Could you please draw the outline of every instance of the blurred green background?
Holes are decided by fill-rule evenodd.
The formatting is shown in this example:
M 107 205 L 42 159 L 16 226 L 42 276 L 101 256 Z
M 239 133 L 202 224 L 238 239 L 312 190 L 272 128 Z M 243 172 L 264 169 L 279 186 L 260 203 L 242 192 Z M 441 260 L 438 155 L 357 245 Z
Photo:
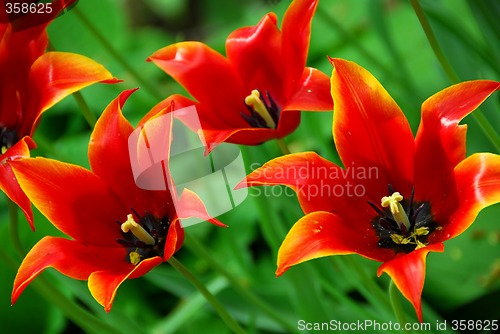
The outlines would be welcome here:
M 314 322 L 373 320 L 380 322 L 396 321 L 387 299 L 388 276 L 376 277 L 378 263 L 353 256 L 320 259 L 294 267 L 280 278 L 275 278 L 277 250 L 287 231 L 303 214 L 292 192 L 277 188 L 250 189 L 250 196 L 238 207 L 218 218 L 230 227 L 222 230 L 209 224 L 199 224 L 186 229 L 187 241 L 177 256 L 212 292 L 249 333 L 275 333 L 296 331 L 298 319 Z M 282 0 L 83 0 L 72 10 L 56 19 L 48 28 L 51 44 L 56 50 L 80 53 L 101 63 L 124 82 L 116 85 L 94 85 L 81 92 L 96 117 L 124 89 L 141 87 L 125 104 L 124 115 L 134 124 L 162 98 L 174 93 L 183 93 L 182 88 L 154 65 L 144 60 L 155 51 L 171 43 L 187 40 L 200 40 L 224 54 L 225 37 L 236 28 L 256 24 L 265 13 L 272 11 L 278 13 L 279 23 L 290 1 Z M 331 67 L 325 56 L 338 57 L 353 60 L 373 73 L 400 105 L 415 132 L 419 123 L 421 103 L 428 97 L 451 84 L 437 61 L 409 2 L 402 0 L 321 0 L 313 24 L 308 64 L 331 75 Z M 445 242 L 445 253 L 431 253 L 428 258 L 427 275 L 423 294 L 424 322 L 448 321 L 448 333 L 452 333 L 451 320 L 498 319 L 500 314 L 500 204 L 483 211 L 471 228 L 458 238 Z M 167 264 L 163 264 L 144 277 L 126 282 L 119 289 L 112 311 L 108 314 L 93 300 L 84 282 L 70 280 L 50 269 L 42 275 L 58 285 L 65 294 L 122 332 L 151 333 L 226 333 L 230 332 L 211 307 L 193 286 Z M 421 0 L 422 5 L 443 49 L 461 80 L 484 79 L 500 80 L 500 2 L 493 0 Z M 14 307 L 10 307 L 10 293 L 17 266 L 4 258 L 0 261 L 0 328 L 2 332 L 75 333 L 83 331 L 32 287 L 27 288 Z M 31 154 L 54 158 L 88 167 L 87 146 L 91 130 L 71 96 L 45 113 L 34 138 L 40 147 Z M 293 152 L 312 150 L 339 164 L 331 133 L 332 113 L 304 113 L 299 129 L 285 139 Z M 37 231 L 33 233 L 19 214 L 22 245 L 27 249 L 45 235 L 58 235 L 57 231 L 37 212 L 35 218 Z M 247 166 L 263 163 L 281 154 L 275 141 L 255 147 L 242 148 Z M 467 141 L 468 153 L 488 151 L 497 153 L 471 117 L 464 120 L 469 126 Z M 5 250 L 18 263 L 19 259 L 11 245 L 5 196 L 0 196 L 0 239 Z M 487 99 L 481 109 L 495 129 L 500 130 L 500 93 Z M 408 322 L 417 322 L 414 310 L 401 296 Z M 255 303 L 255 298 L 279 315 L 281 323 Z M 354 270 L 353 261 L 359 265 L 360 270 Z M 264 190 L 271 198 L 263 198 Z

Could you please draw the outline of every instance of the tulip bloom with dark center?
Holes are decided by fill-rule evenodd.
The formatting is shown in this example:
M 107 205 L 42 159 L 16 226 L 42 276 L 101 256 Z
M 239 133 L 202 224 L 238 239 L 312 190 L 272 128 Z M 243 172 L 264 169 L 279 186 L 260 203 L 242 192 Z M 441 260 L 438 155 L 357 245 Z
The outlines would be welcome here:
M 316 69 L 305 66 L 309 47 L 311 21 L 318 4 L 318 0 L 294 0 L 284 15 L 281 31 L 277 26 L 277 16 L 273 13 L 269 13 L 255 26 L 241 28 L 230 34 L 226 41 L 226 58 L 201 42 L 182 42 L 168 46 L 155 52 L 148 60 L 153 62 L 183 86 L 193 97 L 196 101 L 180 96 L 175 97 L 179 106 L 195 105 L 199 114 L 203 137 L 209 151 L 222 142 L 227 142 L 248 145 L 256 145 L 274 138 L 282 138 L 294 131 L 300 123 L 300 110 L 328 111 L 333 109 L 328 77 Z M 186 119 L 187 125 L 195 131 L 200 130 Z
M 13 304 L 26 287 L 45 269 L 50 267 L 73 279 L 88 280 L 88 287 L 94 298 L 109 312 L 118 288 L 125 280 L 140 277 L 171 257 L 183 244 L 184 232 L 179 219 L 197 217 L 220 226 L 225 226 L 207 214 L 205 207 L 197 195 L 185 189 L 178 200 L 173 182 L 168 171 L 168 155 L 162 163 L 166 168 L 162 178 L 170 185 L 166 190 L 143 190 L 136 185 L 129 157 L 129 146 L 139 156 L 148 157 L 150 152 L 143 143 L 161 143 L 167 154 L 170 150 L 172 122 L 154 122 L 155 118 L 169 113 L 172 99 L 167 99 L 159 104 L 140 121 L 141 134 L 136 141 L 128 141 L 134 129 L 123 116 L 121 110 L 126 100 L 133 91 L 124 92 L 108 106 L 95 126 L 89 145 L 90 170 L 74 165 L 44 158 L 30 158 L 11 161 L 12 168 L 23 190 L 31 201 L 54 226 L 70 238 L 45 236 L 28 253 L 22 263 L 15 279 L 12 297 Z
M 7 161 L 29 156 L 29 150 L 36 146 L 31 139 L 43 112 L 48 109 L 68 95 L 85 87 L 97 82 L 113 83 L 117 81 L 103 66 L 88 58 L 77 54 L 61 52 L 45 52 L 48 42 L 46 30 L 48 22 L 35 27 L 14 32 L 12 26 L 6 23 L 0 23 L 0 173 L 0 189 L 14 202 L 20 206 L 32 228 L 34 228 L 32 212 L 30 202 L 21 190 Z
M 387 273 L 402 293 L 413 305 L 420 320 L 422 320 L 421 295 L 424 284 L 426 256 L 430 252 L 443 252 L 443 242 L 461 234 L 473 223 L 480 210 L 490 205 L 500 202 L 500 155 L 479 152 L 466 158 L 466 125 L 459 125 L 460 121 L 475 109 L 491 94 L 500 88 L 500 82 L 482 80 L 465 82 L 447 88 L 430 97 L 422 105 L 421 122 L 415 139 L 403 113 L 379 82 L 366 70 L 354 63 L 339 59 L 331 59 L 334 69 L 332 76 L 332 95 L 335 105 L 334 112 L 333 135 L 344 169 L 312 152 L 293 154 L 274 159 L 248 175 L 246 182 L 250 186 L 283 184 L 295 189 L 305 215 L 290 230 L 279 250 L 277 275 L 281 275 L 291 266 L 316 258 L 332 255 L 357 254 L 384 263 L 379 267 L 378 274 Z

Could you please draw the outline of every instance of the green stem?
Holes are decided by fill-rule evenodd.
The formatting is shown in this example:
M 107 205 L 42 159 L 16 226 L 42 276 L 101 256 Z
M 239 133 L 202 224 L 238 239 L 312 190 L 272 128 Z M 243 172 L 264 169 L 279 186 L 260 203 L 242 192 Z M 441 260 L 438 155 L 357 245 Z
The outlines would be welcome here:
M 388 314 L 390 311 L 390 302 L 386 295 L 382 290 L 380 286 L 370 278 L 356 260 L 351 256 L 344 256 L 340 257 L 338 256 L 331 259 L 341 268 L 343 274 L 350 276 L 349 273 L 353 273 L 355 275 L 353 278 L 359 292 L 373 305 L 380 310 L 380 312 L 387 310 Z
M 410 81 L 405 77 L 400 78 L 397 73 L 391 67 L 387 66 L 374 54 L 360 42 L 361 38 L 352 33 L 352 29 L 345 29 L 323 6 L 319 6 L 316 14 L 324 19 L 331 27 L 337 31 L 339 35 L 343 37 L 349 45 L 356 49 L 358 53 L 375 65 L 389 77 L 397 81 L 410 93 L 414 93 L 414 88 Z
M 282 239 L 279 233 L 272 222 L 268 222 L 267 219 L 259 219 L 259 225 L 261 229 L 267 244 L 271 247 L 273 254 L 277 254 L 277 252 L 281 243 Z M 262 203 L 266 200 L 260 196 L 254 196 L 253 197 L 251 193 L 250 196 L 254 202 L 257 208 L 260 217 L 267 217 L 267 208 L 265 203 Z M 245 162 L 256 161 L 253 156 L 249 147 L 245 146 L 240 146 L 243 157 Z M 249 189 L 249 193 L 253 190 Z
M 389 294 L 392 307 L 397 320 L 401 326 L 402 329 L 404 333 L 411 333 L 405 327 L 406 323 L 407 323 L 405 319 L 404 312 L 401 305 L 399 297 L 399 292 L 393 280 L 391 280 L 389 287 Z
M 101 44 L 104 48 L 115 60 L 118 63 L 132 76 L 134 77 L 138 84 L 151 94 L 155 99 L 163 100 L 164 98 L 163 94 L 157 90 L 155 86 L 149 83 L 134 67 L 129 64 L 125 58 L 121 54 L 107 39 L 99 30 L 95 28 L 92 22 L 87 18 L 85 14 L 80 11 L 77 7 L 74 7 L 71 12 L 75 14 L 82 23 L 94 36 Z
M 73 97 L 77 103 L 82 114 L 89 125 L 92 129 L 93 129 L 97 121 L 97 120 L 96 116 L 92 113 L 88 105 L 80 92 L 77 91 L 72 94 Z
M 409 0 L 418 18 L 428 40 L 435 55 L 449 79 L 454 83 L 458 83 L 460 80 L 458 76 L 448 61 L 441 48 L 425 14 L 418 0 Z
M 452 67 L 441 48 L 426 16 L 425 13 L 418 0 L 409 0 L 416 14 L 428 40 L 435 55 L 446 74 L 452 83 L 456 84 L 461 81 L 460 79 Z M 500 151 L 500 136 L 492 126 L 482 112 L 478 109 L 471 115 L 478 124 L 480 128 L 499 153 Z
M 16 204 L 11 200 L 7 198 L 7 203 L 9 214 L 9 220 L 10 236 L 15 249 L 20 258 L 24 258 L 25 252 L 19 237 L 19 233 L 18 208 Z
M 170 312 L 166 318 L 156 323 L 150 332 L 151 334 L 172 333 L 180 332 L 182 326 L 195 316 L 206 303 L 205 299 L 198 291 L 188 297 L 177 307 L 171 312 Z M 212 294 L 216 294 L 228 287 L 228 281 L 224 278 L 219 276 L 206 284 L 207 288 Z
M 218 301 L 196 277 L 183 265 L 179 261 L 172 256 L 167 262 L 171 265 L 194 285 L 206 299 L 214 308 L 221 318 L 232 331 L 236 333 L 244 334 L 245 332 L 235 320 L 231 316 L 226 310 Z
M 97 318 L 75 302 L 62 293 L 59 289 L 54 286 L 54 284 L 43 276 L 40 276 L 35 280 L 31 284 L 41 296 L 51 304 L 57 307 L 71 320 L 85 331 L 91 333 L 119 333 L 121 332 L 110 325 Z
M 51 281 L 47 279 L 44 275 L 39 275 L 36 280 L 31 283 L 31 285 L 39 295 L 40 295 L 49 303 L 56 306 L 62 313 L 85 331 L 91 333 L 107 333 L 117 334 L 121 333 L 108 324 L 102 321 L 94 316 L 58 290 Z M 7 265 L 14 270 L 17 270 L 19 263 L 10 257 L 3 248 L 0 248 L 0 259 Z
M 241 296 L 261 310 L 278 323 L 289 332 L 295 332 L 296 328 L 290 325 L 290 322 L 283 318 L 279 313 L 274 311 L 274 309 L 267 304 L 256 295 L 242 285 L 239 280 L 235 277 L 210 255 L 202 245 L 194 238 L 187 234 L 185 235 L 186 241 L 186 245 L 197 257 L 202 258 L 207 261 L 212 269 L 225 277 L 229 281 L 231 285 Z
M 277 142 L 280 149 L 283 155 L 286 155 L 291 153 L 291 152 L 288 147 L 288 146 L 284 140 L 283 138 L 279 138 L 281 139 L 276 139 L 276 143 Z

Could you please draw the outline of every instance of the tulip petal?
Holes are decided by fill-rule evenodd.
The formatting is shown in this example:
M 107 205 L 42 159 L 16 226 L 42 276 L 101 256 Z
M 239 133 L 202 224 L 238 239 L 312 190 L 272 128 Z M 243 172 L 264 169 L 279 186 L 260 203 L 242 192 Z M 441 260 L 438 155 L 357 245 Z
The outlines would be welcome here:
M 456 186 L 458 191 L 459 203 L 458 210 L 451 216 L 447 225 L 443 225 L 442 231 L 436 231 L 431 236 L 432 240 L 436 240 L 443 241 L 458 236 L 468 228 L 474 221 L 480 211 L 486 207 L 500 202 L 500 156 L 495 154 L 485 153 L 477 153 L 467 158 L 458 164 L 454 171 Z
M 176 218 L 170 225 L 168 230 L 167 237 L 165 244 L 163 257 L 163 261 L 167 261 L 181 248 L 184 241 L 184 228 L 180 225 L 180 220 Z
M 288 233 L 278 252 L 278 267 L 276 273 L 277 277 L 281 275 L 291 266 L 310 260 L 317 258 L 334 255 L 359 254 L 369 258 L 381 261 L 388 258 L 392 252 L 378 247 L 377 243 L 379 239 L 369 237 L 358 232 L 352 228 L 350 223 L 338 215 L 322 211 L 310 213 L 298 220 Z
M 18 130 L 18 137 L 29 135 L 29 131 L 19 132 L 20 125 L 23 120 L 23 102 L 28 101 L 28 80 L 30 69 L 34 61 L 44 53 L 48 42 L 47 34 L 43 27 L 13 32 L 11 24 L 3 24 L 3 30 L 0 34 L 0 67 L 2 71 L 0 78 L 0 123 L 5 127 Z
M 170 216 L 172 212 L 170 191 L 161 190 L 148 190 L 142 189 L 137 185 L 132 172 L 133 167 L 129 150 L 136 149 L 137 157 L 140 162 L 151 164 L 150 153 L 150 147 L 146 147 L 144 138 L 142 134 L 138 137 L 131 137 L 134 129 L 123 116 L 122 109 L 126 101 L 136 89 L 131 89 L 123 92 L 108 105 L 97 122 L 91 136 L 89 144 L 89 160 L 92 171 L 108 184 L 129 210 L 133 209 L 141 215 L 148 212 L 158 217 Z M 160 126 L 160 139 L 156 140 L 153 134 L 154 126 L 153 122 L 148 123 L 147 121 L 164 113 L 163 101 L 149 113 L 147 118 L 141 120 L 140 127 L 146 126 L 148 143 L 152 145 L 161 144 L 162 153 L 160 158 L 168 162 L 170 142 L 170 131 L 163 126 L 164 122 L 157 122 Z M 163 170 L 160 175 L 154 179 L 159 179 L 163 183 L 165 175 Z M 138 142 L 130 142 L 136 138 Z M 168 168 L 166 174 L 168 175 Z
M 479 80 L 465 82 L 452 86 L 441 91 L 432 96 L 423 103 L 422 108 L 421 122 L 416 136 L 415 177 L 415 198 L 419 200 L 426 200 L 432 202 L 438 220 L 444 220 L 456 209 L 457 199 L 454 189 L 453 170 L 457 164 L 465 158 L 465 138 L 467 125 L 457 125 L 462 119 L 478 107 L 487 97 L 500 88 L 500 82 Z M 443 199 L 443 192 L 449 191 Z
M 229 62 L 234 66 L 245 86 L 248 91 L 245 92 L 248 96 L 253 89 L 258 89 L 263 93 L 268 91 L 280 108 L 286 99 L 283 94 L 284 78 L 284 69 L 281 52 L 281 33 L 276 25 L 277 19 L 275 13 L 269 13 L 255 26 L 247 27 L 236 30 L 230 34 L 226 41 L 226 52 Z
M 30 102 L 27 109 L 24 113 L 23 128 L 20 133 L 33 133 L 40 116 L 45 111 L 70 94 L 97 82 L 112 83 L 118 82 L 102 65 L 89 58 L 77 54 L 62 52 L 48 52 L 36 59 L 31 68 L 29 82 Z
M 144 275 L 157 266 L 162 263 L 162 258 L 157 256 L 158 257 L 149 258 L 142 261 L 130 270 L 126 271 L 100 271 L 92 273 L 88 279 L 88 286 L 91 293 L 97 302 L 103 306 L 106 312 L 110 312 L 118 287 L 127 279 L 133 279 Z
M 126 249 L 123 247 L 97 247 L 76 241 L 57 237 L 46 236 L 39 241 L 30 251 L 26 256 L 21 264 L 15 279 L 12 295 L 12 304 L 14 304 L 25 288 L 44 270 L 48 268 L 53 268 L 65 275 L 77 280 L 86 280 L 92 272 L 105 269 L 116 268 L 121 267 L 120 260 L 123 266 L 131 266 L 130 263 L 126 263 L 123 259 L 126 255 Z
M 286 96 L 290 96 L 292 92 L 296 91 L 301 83 L 299 82 L 306 63 L 309 46 L 311 30 L 311 25 L 312 19 L 319 1 L 317 0 L 296 0 L 291 3 L 286 12 L 283 19 L 282 30 L 282 52 L 285 70 Z
M 176 208 L 179 219 L 185 219 L 193 217 L 199 218 L 221 227 L 227 227 L 227 226 L 209 215 L 205 206 L 203 202 L 199 196 L 191 190 L 184 188 L 179 199 L 176 204 Z
M 9 160 L 12 160 L 30 157 L 29 150 L 35 148 L 36 145 L 30 137 L 24 137 L 12 147 L 7 150 L 4 154 L 0 156 L 0 189 L 16 204 L 21 208 L 32 230 L 35 230 L 34 223 L 34 219 L 31 206 L 31 202 L 21 189 L 9 163 Z
M 444 245 L 441 243 L 436 243 L 395 258 L 381 265 L 378 270 L 377 275 L 380 276 L 385 272 L 391 277 L 397 287 L 401 292 L 405 298 L 409 300 L 415 309 L 420 322 L 422 322 L 422 315 L 421 296 L 424 284 L 425 277 L 426 257 L 429 252 L 444 252 Z
M 355 63 L 339 59 L 331 59 L 334 69 L 332 75 L 331 85 L 334 108 L 333 132 L 337 150 L 345 167 L 358 166 L 364 168 L 375 167 L 379 170 L 377 179 L 366 180 L 368 195 L 375 201 L 387 195 L 387 187 L 389 183 L 404 196 L 409 196 L 412 187 L 414 158 L 414 139 L 408 123 L 403 113 L 393 99 L 376 79 L 366 70 Z
M 116 239 L 122 237 L 120 228 L 115 220 L 121 220 L 125 221 L 128 210 L 121 204 L 116 196 L 104 182 L 94 174 L 81 167 L 52 160 L 38 157 L 34 158 L 11 161 L 10 164 L 22 189 L 38 210 L 58 229 L 69 236 L 79 241 L 97 245 L 105 245 L 116 244 Z
M 331 212 L 335 211 L 336 204 L 331 195 L 331 189 L 338 184 L 343 184 L 344 180 L 339 180 L 338 178 L 330 177 L 333 174 L 338 175 L 342 175 L 341 168 L 329 161 L 323 158 L 314 152 L 305 152 L 301 153 L 290 154 L 273 159 L 251 172 L 246 178 L 238 184 L 236 188 L 241 188 L 245 186 L 261 186 L 284 185 L 289 187 L 297 193 L 299 201 L 303 211 L 307 214 L 316 211 L 326 211 Z
M 333 104 L 332 97 L 330 93 L 330 79 L 327 75 L 316 69 L 309 67 L 305 68 L 300 81 L 300 85 L 294 96 L 289 99 L 283 110 L 296 110 L 319 111 L 328 111 L 333 110 Z
M 157 51 L 147 59 L 178 81 L 198 102 L 203 105 L 206 118 L 211 118 L 214 127 L 223 128 L 238 126 L 243 127 L 246 123 L 238 111 L 244 112 L 246 110 L 243 100 L 250 92 L 245 92 L 243 83 L 239 78 L 233 66 L 220 54 L 203 43 L 197 42 L 182 42 L 168 46 Z M 216 79 L 218 84 L 213 84 Z
M 209 153 L 216 147 L 223 142 L 247 145 L 257 145 L 261 144 L 265 141 L 276 138 L 276 130 L 265 128 L 249 128 L 235 128 L 221 130 L 217 129 L 204 128 L 202 131 L 203 137 L 203 144 L 206 148 L 205 154 Z
M 273 159 L 251 173 L 237 187 L 249 186 L 274 185 L 286 185 L 296 192 L 302 209 L 306 214 L 316 211 L 325 211 L 339 214 L 356 228 L 365 230 L 368 225 L 372 231 L 370 223 L 375 214 L 372 208 L 367 203 L 368 199 L 364 197 L 365 189 L 363 185 L 354 183 L 352 179 L 352 171 L 346 170 L 323 158 L 314 152 L 306 152 L 287 155 Z

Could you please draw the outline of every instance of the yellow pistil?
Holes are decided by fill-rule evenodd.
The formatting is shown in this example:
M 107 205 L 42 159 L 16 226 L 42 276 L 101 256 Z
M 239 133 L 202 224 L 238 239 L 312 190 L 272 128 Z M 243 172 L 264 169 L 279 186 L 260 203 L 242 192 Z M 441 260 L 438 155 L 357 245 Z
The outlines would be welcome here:
M 245 100 L 245 104 L 251 107 L 263 118 L 266 123 L 266 125 L 270 128 L 275 129 L 276 125 L 269 112 L 267 108 L 261 98 L 258 90 L 252 90 L 251 94 L 246 97 Z
M 403 200 L 403 196 L 398 192 L 394 192 L 391 196 L 386 196 L 382 198 L 381 203 L 382 207 L 389 207 L 394 219 L 398 224 L 401 230 L 403 225 L 405 228 L 405 232 L 410 230 L 410 223 L 405 211 L 401 204 L 399 202 Z
M 132 234 L 147 245 L 155 245 L 155 239 L 140 225 L 136 222 L 135 221 L 132 215 L 133 214 L 128 214 L 127 217 L 127 221 L 122 224 L 121 228 L 124 233 L 130 232 L 134 233 Z M 130 256 L 131 256 L 131 262 L 132 260 L 132 255 L 133 251 Z
M 5 154 L 9 147 L 5 146 L 2 146 L 1 149 L 1 153 L 2 155 Z

